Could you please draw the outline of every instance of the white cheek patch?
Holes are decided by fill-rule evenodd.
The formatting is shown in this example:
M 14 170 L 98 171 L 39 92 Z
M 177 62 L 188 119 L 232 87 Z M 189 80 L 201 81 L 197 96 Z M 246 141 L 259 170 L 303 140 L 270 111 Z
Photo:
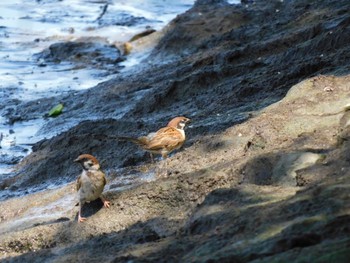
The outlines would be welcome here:
M 185 139 L 185 131 L 182 129 L 177 129 L 182 135 Z

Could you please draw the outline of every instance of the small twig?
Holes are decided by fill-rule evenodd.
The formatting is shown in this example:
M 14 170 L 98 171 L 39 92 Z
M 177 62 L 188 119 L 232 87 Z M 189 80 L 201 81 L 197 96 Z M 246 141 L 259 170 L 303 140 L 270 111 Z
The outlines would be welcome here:
M 103 8 L 102 12 L 98 17 L 96 20 L 97 21 L 101 19 L 106 12 L 108 8 L 108 4 L 105 4 Z

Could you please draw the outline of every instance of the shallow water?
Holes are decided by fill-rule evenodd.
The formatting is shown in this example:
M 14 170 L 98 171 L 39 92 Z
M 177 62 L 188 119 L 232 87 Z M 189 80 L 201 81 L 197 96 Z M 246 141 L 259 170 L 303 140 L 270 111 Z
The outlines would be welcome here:
M 161 28 L 179 13 L 191 7 L 193 0 L 170 1 L 162 1 L 152 0 L 144 1 L 140 0 L 116 1 L 108 5 L 107 12 L 98 20 L 107 1 L 85 1 L 81 0 L 59 1 L 36 1 L 16 0 L 0 3 L 0 12 L 1 16 L 0 23 L 0 65 L 1 89 L 8 87 L 18 86 L 21 91 L 18 95 L 20 99 L 33 99 L 45 96 L 51 96 L 55 91 L 62 92 L 73 89 L 84 89 L 94 86 L 107 78 L 99 77 L 98 70 L 71 70 L 72 65 L 62 63 L 41 68 L 32 56 L 56 42 L 72 40 L 82 37 L 101 37 L 106 39 L 109 43 L 124 42 L 128 40 L 137 33 L 144 31 L 148 26 L 157 30 Z M 129 26 L 113 24 L 117 23 L 121 24 L 130 20 L 133 24 Z

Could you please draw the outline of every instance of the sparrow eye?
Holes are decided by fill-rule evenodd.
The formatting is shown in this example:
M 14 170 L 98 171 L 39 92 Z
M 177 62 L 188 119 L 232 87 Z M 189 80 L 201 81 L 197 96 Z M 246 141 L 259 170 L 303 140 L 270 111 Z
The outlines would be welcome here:
M 93 164 L 91 161 L 85 161 L 84 164 L 86 167 L 90 167 L 94 165 Z

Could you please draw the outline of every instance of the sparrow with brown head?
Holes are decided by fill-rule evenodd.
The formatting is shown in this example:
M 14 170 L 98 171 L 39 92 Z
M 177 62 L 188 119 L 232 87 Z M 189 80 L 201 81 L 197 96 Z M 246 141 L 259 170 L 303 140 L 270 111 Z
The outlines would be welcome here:
M 183 116 L 174 118 L 164 127 L 155 132 L 150 133 L 147 135 L 136 138 L 126 137 L 117 137 L 121 140 L 126 140 L 130 141 L 139 146 L 143 149 L 151 153 L 151 158 L 153 154 L 159 154 L 165 159 L 167 158 L 168 154 L 175 150 L 180 148 L 184 143 L 186 138 L 184 129 L 186 124 L 191 120 Z
M 86 201 L 87 202 L 93 201 L 99 198 L 103 201 L 104 207 L 109 208 L 110 206 L 110 202 L 106 200 L 102 197 L 102 193 L 106 184 L 106 180 L 104 172 L 101 170 L 100 165 L 97 159 L 93 156 L 89 154 L 83 154 L 73 161 L 75 162 L 80 163 L 83 169 L 82 173 L 78 177 L 76 184 L 76 188 L 78 192 L 79 206 L 78 222 L 82 222 L 86 220 L 86 218 L 82 217 L 81 214 L 82 207 Z

